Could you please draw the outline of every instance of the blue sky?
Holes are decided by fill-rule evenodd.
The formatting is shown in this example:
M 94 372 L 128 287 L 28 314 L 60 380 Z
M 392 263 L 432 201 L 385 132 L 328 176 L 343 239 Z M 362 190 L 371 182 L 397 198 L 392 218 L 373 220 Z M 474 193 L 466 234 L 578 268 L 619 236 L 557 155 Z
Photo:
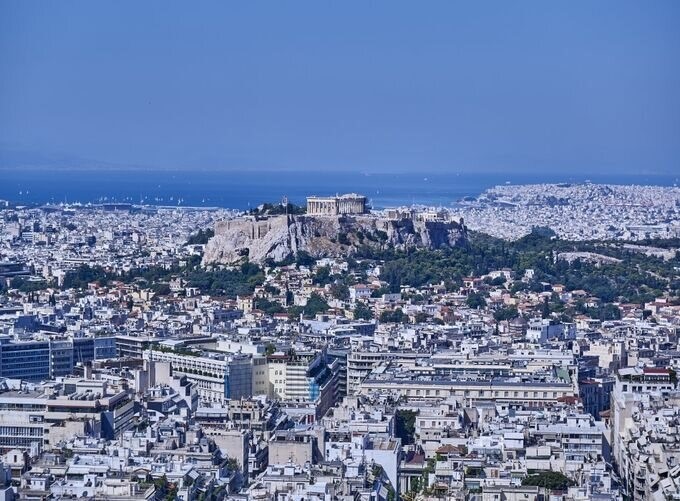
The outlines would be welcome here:
M 680 1 L 637 1 L 401 2 L 397 1 L 289 2 L 56 1 L 0 0 L 0 165 L 128 165 L 181 168 L 352 170 L 374 172 L 407 171 L 453 171 L 680 173 Z

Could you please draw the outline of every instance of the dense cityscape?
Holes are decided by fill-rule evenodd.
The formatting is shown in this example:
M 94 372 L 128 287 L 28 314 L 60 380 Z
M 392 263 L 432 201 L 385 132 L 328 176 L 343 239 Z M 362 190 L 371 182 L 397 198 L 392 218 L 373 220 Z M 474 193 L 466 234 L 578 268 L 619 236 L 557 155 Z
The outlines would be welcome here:
M 272 202 L 247 212 L 208 208 L 178 208 L 109 204 L 18 206 L 6 201 L 0 211 L 0 428 L 1 499 L 212 500 L 569 500 L 680 499 L 680 350 L 680 189 L 673 187 L 567 184 L 499 186 L 451 208 L 406 207 L 371 210 L 362 194 L 308 198 L 306 207 Z
M 0 0 L 0 501 L 680 501 L 680 0 L 508 1 L 276 1 Z
M 549 226 L 561 237 L 570 240 L 639 240 L 647 238 L 674 238 L 680 236 L 680 188 L 675 187 L 583 184 L 565 184 L 509 185 L 497 186 L 485 192 L 473 202 L 467 202 L 463 213 L 470 228 L 480 230 L 501 238 L 515 239 L 529 233 L 534 226 Z

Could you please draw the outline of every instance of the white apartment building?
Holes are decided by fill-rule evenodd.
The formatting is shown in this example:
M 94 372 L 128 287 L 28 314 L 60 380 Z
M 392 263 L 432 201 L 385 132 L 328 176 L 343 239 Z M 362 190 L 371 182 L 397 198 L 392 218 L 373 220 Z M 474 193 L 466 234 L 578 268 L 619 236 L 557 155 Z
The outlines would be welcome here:
M 663 500 L 680 496 L 680 437 L 677 433 L 677 424 L 680 420 L 680 395 L 677 391 L 677 383 L 668 369 L 655 367 L 632 367 L 619 370 L 612 394 L 610 424 L 613 459 L 623 483 L 627 496 L 633 500 L 654 499 Z
M 214 356 L 198 356 L 170 351 L 146 350 L 143 359 L 170 363 L 173 372 L 186 375 L 188 379 L 196 383 L 196 388 L 200 399 L 205 403 L 213 403 L 224 404 L 231 398 L 251 397 L 253 393 L 253 363 L 250 356 L 238 354 L 228 355 L 218 354 Z
M 543 408 L 561 398 L 578 396 L 572 384 L 555 380 L 529 380 L 521 381 L 516 378 L 496 379 L 446 379 L 424 378 L 416 379 L 404 372 L 404 376 L 375 378 L 371 376 L 362 382 L 359 387 L 359 394 L 370 394 L 377 391 L 417 400 L 423 400 L 453 398 L 461 405 L 472 406 L 477 401 L 486 401 L 491 400 L 497 403 L 509 405 L 520 404 Z
M 333 405 L 339 397 L 337 390 L 337 360 L 330 366 L 326 365 L 323 352 L 299 352 L 301 353 L 275 354 L 268 357 L 269 397 L 291 403 L 304 403 L 315 402 L 317 407 L 317 417 L 323 415 L 327 409 Z

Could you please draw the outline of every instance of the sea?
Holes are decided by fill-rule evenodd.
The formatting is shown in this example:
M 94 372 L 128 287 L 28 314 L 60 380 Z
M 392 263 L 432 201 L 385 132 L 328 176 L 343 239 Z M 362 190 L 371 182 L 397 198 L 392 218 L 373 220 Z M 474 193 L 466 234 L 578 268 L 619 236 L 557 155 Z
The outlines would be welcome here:
M 171 171 L 131 169 L 53 169 L 19 168 L 0 170 L 0 199 L 22 204 L 67 203 L 125 203 L 189 207 L 218 207 L 243 210 L 255 207 L 265 202 L 278 203 L 285 199 L 293 203 L 303 204 L 308 195 L 323 196 L 346 193 L 358 193 L 368 196 L 371 207 L 378 208 L 418 204 L 447 207 L 454 206 L 465 197 L 475 197 L 492 186 L 504 184 L 571 183 L 639 184 L 644 185 L 676 186 L 680 183 L 678 175 L 635 175 L 599 174 L 570 176 L 545 173 L 429 173 L 425 172 L 389 173 L 298 171 L 256 171 L 176 170 Z

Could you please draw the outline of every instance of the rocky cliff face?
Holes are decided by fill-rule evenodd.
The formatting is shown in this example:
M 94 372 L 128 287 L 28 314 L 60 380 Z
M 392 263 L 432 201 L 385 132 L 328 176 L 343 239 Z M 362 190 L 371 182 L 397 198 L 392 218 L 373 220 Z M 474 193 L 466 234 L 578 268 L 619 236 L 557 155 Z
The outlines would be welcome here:
M 398 249 L 417 248 L 440 248 L 467 245 L 466 229 L 455 222 L 430 222 L 407 219 L 392 219 L 370 216 L 302 216 L 273 216 L 258 221 L 253 216 L 218 222 L 215 228 L 215 235 L 207 244 L 203 260 L 204 264 L 215 263 L 231 264 L 246 258 L 253 262 L 260 263 L 270 258 L 276 261 L 281 261 L 303 250 L 315 258 L 347 256 L 364 246 L 376 249 L 390 247 Z

